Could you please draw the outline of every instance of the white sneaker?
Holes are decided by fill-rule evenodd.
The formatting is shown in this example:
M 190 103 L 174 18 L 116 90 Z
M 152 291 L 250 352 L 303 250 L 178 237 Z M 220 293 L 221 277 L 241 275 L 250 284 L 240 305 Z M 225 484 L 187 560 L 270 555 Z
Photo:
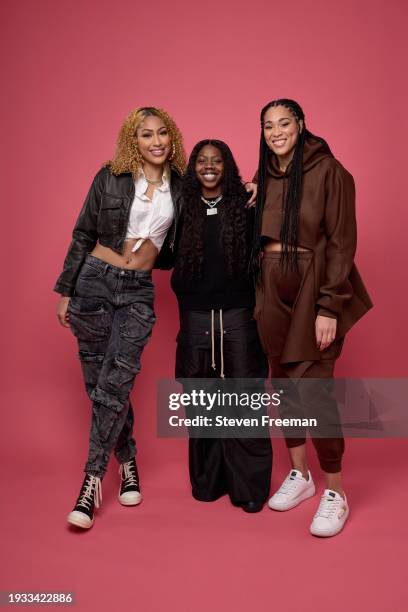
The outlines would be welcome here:
M 303 501 L 315 494 L 315 486 L 309 470 L 307 481 L 299 470 L 292 469 L 277 492 L 269 499 L 268 506 L 272 509 L 280 511 L 285 511 L 293 508 Z
M 337 534 L 342 530 L 349 514 L 349 509 L 347 499 L 343 499 L 340 494 L 335 491 L 326 488 L 322 497 L 317 511 L 310 526 L 310 532 L 314 535 L 322 537 L 329 537 Z

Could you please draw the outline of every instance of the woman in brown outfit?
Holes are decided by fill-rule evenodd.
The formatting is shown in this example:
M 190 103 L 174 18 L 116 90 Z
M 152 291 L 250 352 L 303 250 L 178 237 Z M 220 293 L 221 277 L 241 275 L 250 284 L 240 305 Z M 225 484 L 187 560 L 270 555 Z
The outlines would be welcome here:
M 314 387 L 308 384 L 291 385 L 285 408 L 293 412 L 311 403 L 315 409 L 323 404 L 324 410 L 317 415 L 321 435 L 328 436 L 328 426 L 335 427 L 333 437 L 312 437 L 320 465 L 325 474 L 326 488 L 311 526 L 311 534 L 323 536 L 333 536 L 342 529 L 349 511 L 341 480 L 341 463 L 344 447 L 336 402 L 331 392 L 330 384 L 336 360 L 340 354 L 345 335 L 355 322 L 371 308 L 372 304 L 354 264 L 356 244 L 355 195 L 353 178 L 333 156 L 326 142 L 310 133 L 305 127 L 304 112 L 295 101 L 279 98 L 262 109 L 260 155 L 257 177 L 258 187 L 254 243 L 252 261 L 258 273 L 258 280 L 255 315 L 262 344 L 268 356 L 273 378 L 290 379 L 326 379 Z M 288 510 L 314 494 L 315 487 L 307 465 L 305 431 L 291 432 L 286 441 L 293 467 L 280 488 L 269 501 L 269 506 L 276 510 Z

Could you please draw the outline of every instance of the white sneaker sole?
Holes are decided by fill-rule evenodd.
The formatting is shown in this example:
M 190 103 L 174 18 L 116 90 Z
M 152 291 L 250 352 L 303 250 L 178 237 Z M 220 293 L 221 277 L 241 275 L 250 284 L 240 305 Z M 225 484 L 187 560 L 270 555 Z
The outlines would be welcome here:
M 282 505 L 273 501 L 273 495 L 268 502 L 268 507 L 273 510 L 278 511 L 286 511 L 291 509 L 295 507 L 307 499 L 315 495 L 316 492 L 314 484 L 313 487 L 307 490 L 289 504 L 287 505 Z
M 67 518 L 68 523 L 75 526 L 85 529 L 89 529 L 93 524 L 94 520 L 91 520 L 87 515 L 78 511 L 72 511 Z
M 315 536 L 320 537 L 331 537 L 341 532 L 344 527 L 345 524 L 349 515 L 349 508 L 345 513 L 345 517 L 341 524 L 335 529 L 333 530 L 322 530 L 314 528 L 313 529 L 312 524 L 310 528 L 310 533 Z
M 128 506 L 133 506 L 138 505 L 142 502 L 143 498 L 141 494 L 137 494 L 139 495 L 131 498 L 124 498 L 119 495 L 118 496 L 118 500 L 121 505 Z

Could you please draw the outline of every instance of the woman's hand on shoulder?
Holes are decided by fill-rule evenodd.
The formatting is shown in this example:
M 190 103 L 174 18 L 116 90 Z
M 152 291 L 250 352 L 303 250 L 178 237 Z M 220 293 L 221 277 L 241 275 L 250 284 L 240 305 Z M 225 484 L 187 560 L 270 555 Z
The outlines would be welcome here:
M 320 315 L 316 316 L 315 328 L 317 348 L 321 351 L 324 351 L 334 340 L 336 336 L 337 324 L 337 319 Z
M 258 187 L 256 183 L 251 182 L 247 182 L 244 186 L 248 194 L 251 194 L 250 198 L 247 203 L 246 206 L 248 208 L 255 206 L 257 194 L 257 189 Z
M 61 296 L 58 302 L 57 307 L 57 317 L 61 325 L 68 328 L 70 327 L 69 321 L 68 304 L 69 306 L 70 297 Z

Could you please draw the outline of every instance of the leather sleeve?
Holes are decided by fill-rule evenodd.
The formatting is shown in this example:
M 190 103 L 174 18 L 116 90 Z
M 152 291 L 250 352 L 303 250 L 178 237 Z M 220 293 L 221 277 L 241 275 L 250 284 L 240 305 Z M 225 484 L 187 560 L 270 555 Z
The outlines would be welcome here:
M 175 220 L 174 220 L 168 231 L 165 239 L 161 249 L 158 255 L 154 264 L 154 269 L 168 270 L 174 268 L 175 256 L 175 246 L 176 226 L 177 228 L 177 234 L 179 229 L 177 224 Z
M 104 168 L 98 172 L 93 181 L 75 225 L 72 236 L 72 240 L 67 253 L 64 263 L 63 270 L 55 285 L 54 290 L 63 296 L 72 296 L 74 293 L 75 283 L 81 267 L 86 256 L 95 246 L 98 238 L 97 227 L 97 222 L 104 182 L 108 169 Z
M 324 223 L 327 240 L 325 254 L 325 277 L 320 289 L 317 303 L 319 315 L 337 317 L 341 314 L 344 302 L 352 298 L 353 291 L 349 277 L 354 261 L 357 236 L 355 210 L 355 190 L 353 177 L 340 165 L 336 164 L 331 167 L 326 176 L 325 187 L 326 202 Z
M 182 213 L 182 200 L 181 196 L 182 180 L 180 176 L 173 171 L 171 178 L 171 190 L 173 202 L 175 209 L 175 217 L 173 223 L 169 229 L 162 247 L 154 265 L 154 269 L 169 270 L 173 268 L 175 264 L 178 243 L 181 233 Z

